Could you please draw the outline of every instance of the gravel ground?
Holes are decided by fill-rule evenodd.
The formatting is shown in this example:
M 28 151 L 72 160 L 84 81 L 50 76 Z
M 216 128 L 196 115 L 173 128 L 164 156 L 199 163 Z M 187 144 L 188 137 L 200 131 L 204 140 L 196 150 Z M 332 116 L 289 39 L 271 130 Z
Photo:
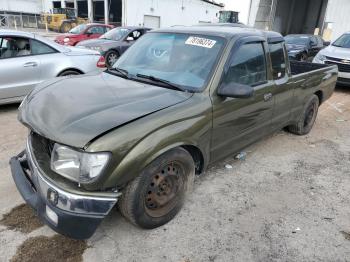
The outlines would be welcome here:
M 78 244 L 80 254 L 74 254 L 68 261 L 79 260 L 81 253 L 84 261 L 173 261 L 177 262 L 208 261 L 350 261 L 350 106 L 350 89 L 338 88 L 332 98 L 321 106 L 315 127 L 308 136 L 298 137 L 282 131 L 250 147 L 245 161 L 234 160 L 233 156 L 213 166 L 202 176 L 196 179 L 194 190 L 179 215 L 165 226 L 152 230 L 142 230 L 131 225 L 115 210 L 106 218 L 93 237 L 87 241 L 86 250 L 82 249 L 83 244 Z M 23 149 L 27 131 L 16 120 L 17 108 L 13 106 L 0 106 L 0 219 L 13 208 L 23 203 L 12 180 L 8 163 L 9 158 Z M 29 262 L 31 257 L 24 253 L 33 239 L 45 241 L 49 238 L 58 238 L 46 225 L 26 234 L 0 224 L 0 261 L 7 261 L 14 257 L 26 257 Z M 32 246 L 41 246 L 50 249 L 47 243 Z M 225 168 L 227 164 L 232 165 L 232 169 Z

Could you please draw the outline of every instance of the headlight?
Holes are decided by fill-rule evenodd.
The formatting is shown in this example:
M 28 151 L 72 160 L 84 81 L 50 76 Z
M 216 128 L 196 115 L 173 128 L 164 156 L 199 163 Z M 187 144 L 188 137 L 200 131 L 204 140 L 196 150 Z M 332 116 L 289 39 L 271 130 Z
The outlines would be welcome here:
M 64 37 L 64 41 L 63 39 L 64 43 L 68 43 L 70 40 L 70 38 L 66 37 L 65 39 Z
M 315 60 L 317 60 L 323 62 L 327 59 L 326 56 L 325 56 L 321 54 L 320 53 L 320 52 L 316 55 Z
M 88 182 L 99 176 L 107 164 L 111 154 L 104 152 L 98 153 L 94 153 L 80 152 L 72 149 L 66 146 L 61 145 L 56 143 L 52 151 L 51 160 L 51 169 L 55 172 L 65 177 L 70 180 L 80 183 Z

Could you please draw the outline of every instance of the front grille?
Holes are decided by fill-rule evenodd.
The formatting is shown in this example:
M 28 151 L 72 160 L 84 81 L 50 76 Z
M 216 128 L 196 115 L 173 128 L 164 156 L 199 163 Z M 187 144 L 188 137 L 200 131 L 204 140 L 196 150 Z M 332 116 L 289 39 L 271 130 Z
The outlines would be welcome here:
M 350 64 L 344 64 L 333 61 L 325 61 L 325 64 L 332 65 L 337 65 L 338 67 L 339 72 L 343 72 L 350 73 Z
M 34 143 L 40 148 L 44 151 L 43 152 L 47 153 L 50 158 L 54 146 L 54 142 L 44 137 L 39 135 L 36 133 L 32 132 L 31 134 L 32 138 L 32 143 Z

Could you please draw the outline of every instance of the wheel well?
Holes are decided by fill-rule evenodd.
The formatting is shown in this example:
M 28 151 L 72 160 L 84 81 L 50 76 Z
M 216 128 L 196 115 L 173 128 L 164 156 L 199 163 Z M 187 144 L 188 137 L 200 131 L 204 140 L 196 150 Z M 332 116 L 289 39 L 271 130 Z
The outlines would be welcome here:
M 85 73 L 81 71 L 81 70 L 73 68 L 67 68 L 69 69 L 65 69 L 57 74 L 57 78 L 58 77 L 63 73 L 68 71 L 72 71 L 76 72 L 80 74 L 84 74 Z
M 320 103 L 320 106 L 323 101 L 323 95 L 322 91 L 318 90 L 320 91 L 315 92 L 315 95 L 318 97 L 319 101 L 319 105 Z
M 112 51 L 116 52 L 120 57 L 120 54 L 118 50 L 113 48 L 113 49 L 108 50 L 106 53 L 106 54 L 111 51 Z
M 181 147 L 183 148 L 190 153 L 194 161 L 195 165 L 195 170 L 197 175 L 201 174 L 203 170 L 204 166 L 204 159 L 203 155 L 201 151 L 198 147 L 190 145 L 185 145 Z

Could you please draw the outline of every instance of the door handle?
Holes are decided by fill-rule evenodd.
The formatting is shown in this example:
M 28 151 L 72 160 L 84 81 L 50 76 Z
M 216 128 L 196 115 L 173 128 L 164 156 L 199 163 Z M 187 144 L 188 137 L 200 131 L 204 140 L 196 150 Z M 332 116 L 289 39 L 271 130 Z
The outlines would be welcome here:
M 34 62 L 28 62 L 24 64 L 23 67 L 34 67 L 38 66 L 38 63 Z
M 272 93 L 266 93 L 268 94 L 264 94 L 264 101 L 268 101 L 273 97 Z

